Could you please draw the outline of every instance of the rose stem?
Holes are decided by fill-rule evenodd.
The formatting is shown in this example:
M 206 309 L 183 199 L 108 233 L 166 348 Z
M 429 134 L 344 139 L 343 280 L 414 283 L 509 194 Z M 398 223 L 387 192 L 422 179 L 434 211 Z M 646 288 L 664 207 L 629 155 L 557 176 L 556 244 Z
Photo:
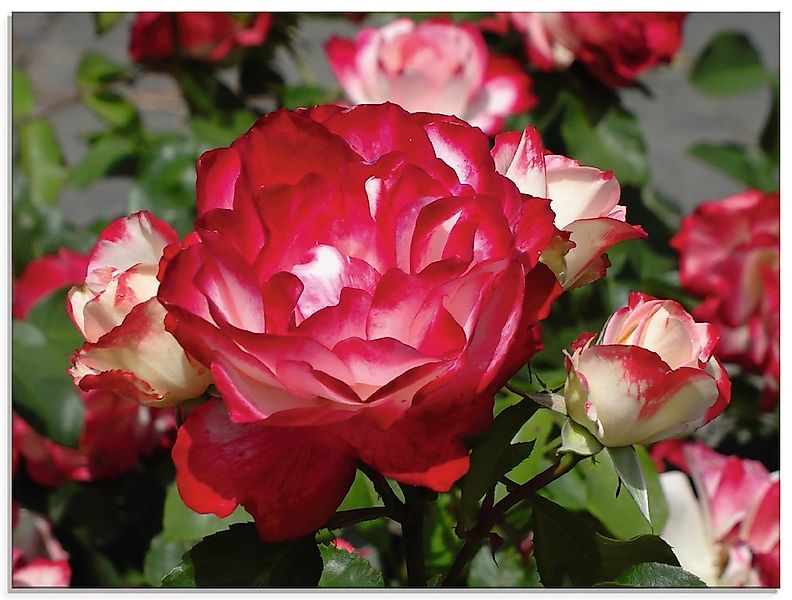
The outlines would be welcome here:
M 521 501 L 526 499 L 543 487 L 567 473 L 579 462 L 585 457 L 570 453 L 563 455 L 552 465 L 527 482 L 508 494 L 489 510 L 482 510 L 479 514 L 476 526 L 468 533 L 466 542 L 460 550 L 442 583 L 443 588 L 453 586 L 494 525 L 504 516 L 507 511 Z

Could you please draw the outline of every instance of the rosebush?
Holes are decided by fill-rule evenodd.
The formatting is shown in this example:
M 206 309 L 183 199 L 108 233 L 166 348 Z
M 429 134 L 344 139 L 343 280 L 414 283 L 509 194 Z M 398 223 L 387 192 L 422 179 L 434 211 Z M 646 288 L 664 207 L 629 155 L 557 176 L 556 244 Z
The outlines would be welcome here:
M 530 587 L 534 588 L 780 586 L 780 83 L 749 37 L 737 31 L 717 33 L 698 55 L 675 58 L 685 28 L 700 29 L 705 16 L 674 13 L 94 13 L 97 37 L 118 28 L 70 66 L 71 51 L 56 57 L 76 74 L 73 89 L 42 77 L 48 37 L 78 26 L 88 15 L 16 15 L 12 86 L 11 339 L 11 585 L 92 588 Z M 657 175 L 664 140 L 650 139 L 631 107 L 659 101 L 667 83 L 684 92 L 683 76 L 694 86 L 709 128 L 737 129 L 721 116 L 720 98 L 744 92 L 749 115 L 768 112 L 761 130 L 747 120 L 738 141 L 696 141 L 689 156 L 733 179 L 730 192 L 702 175 L 688 187 L 695 161 L 682 161 L 678 180 Z M 95 116 L 89 132 L 73 117 L 86 110 Z M 683 216 L 682 207 L 732 192 Z M 105 57 L 102 49 L 121 40 L 124 49 Z

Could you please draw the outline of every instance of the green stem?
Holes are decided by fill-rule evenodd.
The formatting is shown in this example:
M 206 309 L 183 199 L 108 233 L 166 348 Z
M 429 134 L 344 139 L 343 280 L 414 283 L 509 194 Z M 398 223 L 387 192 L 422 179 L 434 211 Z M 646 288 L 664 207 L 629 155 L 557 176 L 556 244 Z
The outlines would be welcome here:
M 528 498 L 538 490 L 567 473 L 579 462 L 585 457 L 570 453 L 563 455 L 552 465 L 524 484 L 515 489 L 488 510 L 483 509 L 479 514 L 476 526 L 469 532 L 466 542 L 460 550 L 442 583 L 443 587 L 454 586 L 469 562 L 478 550 L 495 524 L 513 507 L 518 503 Z
M 392 518 L 401 522 L 403 518 L 405 510 L 405 506 L 397 496 L 386 480 L 382 475 L 363 463 L 359 463 L 358 468 L 371 480 L 376 491 L 382 499 Z

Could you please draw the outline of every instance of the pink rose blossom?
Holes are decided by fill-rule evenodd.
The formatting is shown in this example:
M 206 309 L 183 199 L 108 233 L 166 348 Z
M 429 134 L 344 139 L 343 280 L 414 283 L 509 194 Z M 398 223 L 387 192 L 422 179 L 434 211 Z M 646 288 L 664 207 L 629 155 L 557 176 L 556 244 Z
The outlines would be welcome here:
M 565 248 L 551 248 L 542 258 L 555 271 L 561 285 L 567 290 L 590 283 L 602 277 L 610 264 L 604 252 L 618 242 L 647 236 L 642 228 L 626 223 L 626 207 L 619 205 L 620 187 L 612 173 L 581 165 L 577 162 L 564 156 L 551 154 L 544 149 L 538 131 L 530 126 L 522 133 L 508 132 L 497 135 L 492 153 L 497 171 L 512 180 L 523 194 L 550 199 L 555 218 L 554 223 L 556 227 L 569 233 L 573 247 L 564 255 Z
M 188 352 L 210 369 L 223 401 L 211 400 L 191 411 L 179 432 L 173 454 L 179 490 L 185 503 L 198 512 L 227 515 L 240 503 L 253 515 L 262 538 L 276 540 L 303 535 L 324 525 L 349 490 L 359 460 L 396 481 L 445 491 L 468 470 L 469 458 L 463 439 L 490 426 L 494 393 L 536 350 L 534 327 L 561 291 L 551 271 L 538 261 L 543 250 L 559 236 L 548 201 L 521 194 L 512 182 L 496 172 L 485 134 L 454 117 L 423 113 L 411 114 L 392 104 L 353 107 L 324 106 L 305 111 L 279 111 L 265 116 L 229 147 L 208 152 L 199 159 L 197 235 L 168 261 L 157 297 L 168 310 L 166 325 Z
M 70 290 L 68 308 L 73 321 L 88 342 L 74 355 L 71 373 L 76 384 L 84 390 L 105 390 L 153 406 L 165 406 L 200 396 L 212 379 L 207 371 L 188 357 L 173 337 L 164 327 L 165 310 L 155 297 L 159 286 L 157 275 L 165 246 L 178 243 L 178 237 L 170 226 L 144 211 L 114 221 L 103 231 L 90 256 L 85 283 Z
M 661 472 L 660 479 L 669 509 L 668 519 L 661 535 L 673 547 L 682 567 L 698 576 L 710 586 L 742 587 L 747 586 L 778 587 L 780 578 L 780 485 L 778 473 L 770 474 L 760 461 L 721 455 L 699 442 L 682 445 L 682 463 L 677 465 L 692 477 L 694 488 L 684 471 Z
M 13 504 L 12 509 L 12 563 L 11 584 L 12 588 L 31 587 L 68 587 L 71 579 L 71 570 L 68 560 L 68 555 L 57 540 L 53 537 L 50 525 L 44 517 Z
M 504 117 L 528 111 L 537 103 L 531 91 L 532 81 L 516 61 L 504 56 L 490 55 L 480 32 L 470 25 L 458 25 L 442 20 L 430 20 L 417 23 L 402 17 L 378 29 L 363 29 L 354 41 L 333 37 L 326 46 L 327 57 L 348 98 L 357 104 L 391 101 L 411 112 L 429 112 L 454 115 L 491 134 L 502 129 Z

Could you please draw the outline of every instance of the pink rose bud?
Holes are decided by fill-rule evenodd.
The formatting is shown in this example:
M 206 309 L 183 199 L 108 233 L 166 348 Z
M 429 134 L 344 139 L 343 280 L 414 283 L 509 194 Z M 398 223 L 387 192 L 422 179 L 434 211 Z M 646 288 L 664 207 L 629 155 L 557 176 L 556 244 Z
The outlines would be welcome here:
M 716 417 L 730 401 L 730 383 L 723 366 L 711 355 L 718 339 L 714 325 L 696 322 L 676 301 L 658 299 L 633 291 L 627 306 L 613 314 L 597 338 L 592 334 L 581 336 L 574 346 L 574 353 L 567 358 L 568 377 L 564 389 L 565 404 L 569 417 L 587 429 L 605 446 L 616 447 L 653 442 L 691 432 Z
M 53 535 L 49 522 L 42 516 L 12 504 L 12 566 L 11 583 L 12 587 L 68 587 L 71 579 L 71 570 L 68 560 L 68 555 Z
M 554 246 L 544 252 L 543 261 L 554 270 L 562 286 L 567 290 L 590 283 L 602 277 L 609 265 L 605 251 L 619 242 L 647 236 L 642 228 L 626 223 L 626 207 L 618 204 L 620 197 L 620 186 L 611 172 L 584 166 L 564 156 L 549 154 L 544 148 L 538 131 L 530 126 L 522 133 L 508 132 L 497 135 L 492 153 L 497 171 L 512 180 L 523 194 L 550 199 L 555 218 L 554 223 L 556 227 L 569 233 L 573 247 L 567 251 L 566 247 Z
M 188 357 L 175 339 L 164 327 L 165 310 L 155 297 L 159 286 L 157 276 L 160 260 L 167 245 L 178 242 L 178 236 L 169 225 L 142 211 L 114 221 L 102 233 L 90 256 L 85 284 L 71 289 L 68 298 L 68 308 L 73 321 L 88 342 L 73 356 L 71 373 L 76 384 L 84 390 L 103 389 L 151 406 L 166 406 L 199 396 L 211 381 L 208 371 Z
M 363 29 L 354 41 L 335 37 L 326 46 L 327 57 L 348 98 L 355 104 L 393 102 L 412 112 L 431 112 L 457 116 L 490 134 L 502 129 L 504 117 L 530 110 L 536 103 L 531 79 L 517 62 L 509 57 L 490 55 L 481 33 L 471 25 L 458 25 L 442 20 L 430 20 L 417 23 L 402 17 L 378 29 Z

